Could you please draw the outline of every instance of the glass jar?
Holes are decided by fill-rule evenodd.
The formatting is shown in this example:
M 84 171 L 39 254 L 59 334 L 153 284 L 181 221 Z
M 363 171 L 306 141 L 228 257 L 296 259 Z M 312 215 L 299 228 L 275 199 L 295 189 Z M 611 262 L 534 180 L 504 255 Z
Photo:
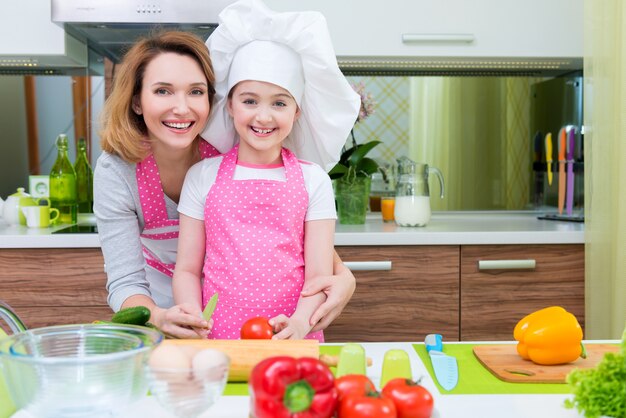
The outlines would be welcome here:
M 56 141 L 57 151 L 58 149 L 57 158 L 50 172 L 50 199 L 51 207 L 56 208 L 60 214 L 57 221 L 64 224 L 77 224 L 77 212 L 78 208 L 76 182 L 76 174 L 74 168 L 70 162 L 68 155 L 68 139 L 66 135 L 60 134 Z

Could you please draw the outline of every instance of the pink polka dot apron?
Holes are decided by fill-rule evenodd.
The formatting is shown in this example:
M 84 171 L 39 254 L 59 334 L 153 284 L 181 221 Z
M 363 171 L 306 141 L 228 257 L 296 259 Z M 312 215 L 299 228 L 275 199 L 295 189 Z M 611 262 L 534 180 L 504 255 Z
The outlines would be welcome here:
M 171 294 L 171 279 L 175 266 L 179 227 L 179 219 L 168 219 L 164 192 L 162 187 L 158 169 L 155 159 L 152 154 L 136 165 L 136 177 L 142 212 L 144 219 L 144 228 L 140 235 L 143 248 L 143 252 L 147 265 L 147 278 L 151 285 L 151 291 L 162 294 L 160 301 L 164 304 L 173 305 L 173 300 Z M 218 151 L 205 141 L 201 140 L 199 146 L 201 157 L 206 158 L 219 155 Z M 164 276 L 170 279 L 164 282 Z
M 247 319 L 258 316 L 273 317 L 279 314 L 292 315 L 295 310 L 304 282 L 304 221 L 308 205 L 308 197 L 300 164 L 294 154 L 284 148 L 282 152 L 286 181 L 266 180 L 233 180 L 239 151 L 237 146 L 223 156 L 215 183 L 211 188 L 205 202 L 206 256 L 204 267 L 203 306 L 216 291 L 219 295 L 218 306 L 213 316 L 214 326 L 208 338 L 221 339 L 240 339 L 240 328 Z M 305 337 L 323 341 L 323 332 L 314 332 Z

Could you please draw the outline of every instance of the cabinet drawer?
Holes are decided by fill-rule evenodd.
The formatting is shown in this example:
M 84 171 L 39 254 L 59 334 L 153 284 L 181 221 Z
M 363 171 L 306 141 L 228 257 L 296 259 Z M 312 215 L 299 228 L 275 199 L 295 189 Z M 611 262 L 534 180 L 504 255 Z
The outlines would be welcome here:
M 547 306 L 558 305 L 573 313 L 584 328 L 584 245 L 491 245 L 486 246 L 462 246 L 461 250 L 460 321 L 460 340 L 513 340 L 513 329 L 517 322 L 527 314 Z M 484 268 L 485 261 L 492 263 L 491 268 Z M 479 264 L 482 260 L 483 270 L 479 269 Z M 530 269 L 532 260 L 535 266 Z
M 22 307 L 33 307 L 76 306 L 86 307 L 107 305 L 106 276 L 104 272 L 104 262 L 100 249 L 70 249 L 64 248 L 47 249 L 0 249 L 0 299 L 4 300 L 20 313 Z
M 384 267 L 390 262 L 391 270 L 353 270 L 357 283 L 354 295 L 342 313 L 325 331 L 326 342 L 408 341 L 422 341 L 427 333 L 439 332 L 448 340 L 453 341 L 459 338 L 458 322 L 459 318 L 459 246 L 386 246 L 382 247 L 366 246 L 336 247 L 338 253 L 344 262 L 354 262 L 366 267 L 365 262 L 370 262 L 373 268 Z

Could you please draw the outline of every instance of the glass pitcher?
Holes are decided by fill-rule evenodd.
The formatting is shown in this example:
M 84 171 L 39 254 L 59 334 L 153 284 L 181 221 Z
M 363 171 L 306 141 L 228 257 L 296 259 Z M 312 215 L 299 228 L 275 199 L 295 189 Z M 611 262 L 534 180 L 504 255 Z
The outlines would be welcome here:
M 396 188 L 396 194 L 394 214 L 396 224 L 400 226 L 424 226 L 430 221 L 431 215 L 429 186 L 428 184 L 429 176 L 432 172 L 438 177 L 440 186 L 440 198 L 444 198 L 444 183 L 443 176 L 439 169 L 427 165 L 422 163 L 417 163 L 404 156 L 398 159 L 398 182 Z

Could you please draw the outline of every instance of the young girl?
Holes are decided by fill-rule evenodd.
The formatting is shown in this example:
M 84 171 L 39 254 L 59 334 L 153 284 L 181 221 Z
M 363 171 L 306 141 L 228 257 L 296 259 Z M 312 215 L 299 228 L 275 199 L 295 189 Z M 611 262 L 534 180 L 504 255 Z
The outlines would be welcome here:
M 220 25 L 207 41 L 215 65 L 218 95 L 223 93 L 205 135 L 213 144 L 229 147 L 237 137 L 240 143 L 222 157 L 207 159 L 191 168 L 186 178 L 179 207 L 181 226 L 177 266 L 174 276 L 174 295 L 176 302 L 203 306 L 214 293 L 220 294 L 209 338 L 239 338 L 239 331 L 244 321 L 257 315 L 270 317 L 278 338 L 315 338 L 324 341 L 321 332 L 312 333 L 312 314 L 325 299 L 323 293 L 305 297 L 300 294 L 304 285 L 332 272 L 335 209 L 332 187 L 327 173 L 318 165 L 298 160 L 296 156 L 307 155 L 328 166 L 339 157 L 339 152 L 358 114 L 360 100 L 338 69 L 323 17 L 316 13 L 273 13 L 258 0 L 243 0 L 225 9 L 220 16 Z M 205 277 L 203 287 L 200 281 L 202 271 Z

